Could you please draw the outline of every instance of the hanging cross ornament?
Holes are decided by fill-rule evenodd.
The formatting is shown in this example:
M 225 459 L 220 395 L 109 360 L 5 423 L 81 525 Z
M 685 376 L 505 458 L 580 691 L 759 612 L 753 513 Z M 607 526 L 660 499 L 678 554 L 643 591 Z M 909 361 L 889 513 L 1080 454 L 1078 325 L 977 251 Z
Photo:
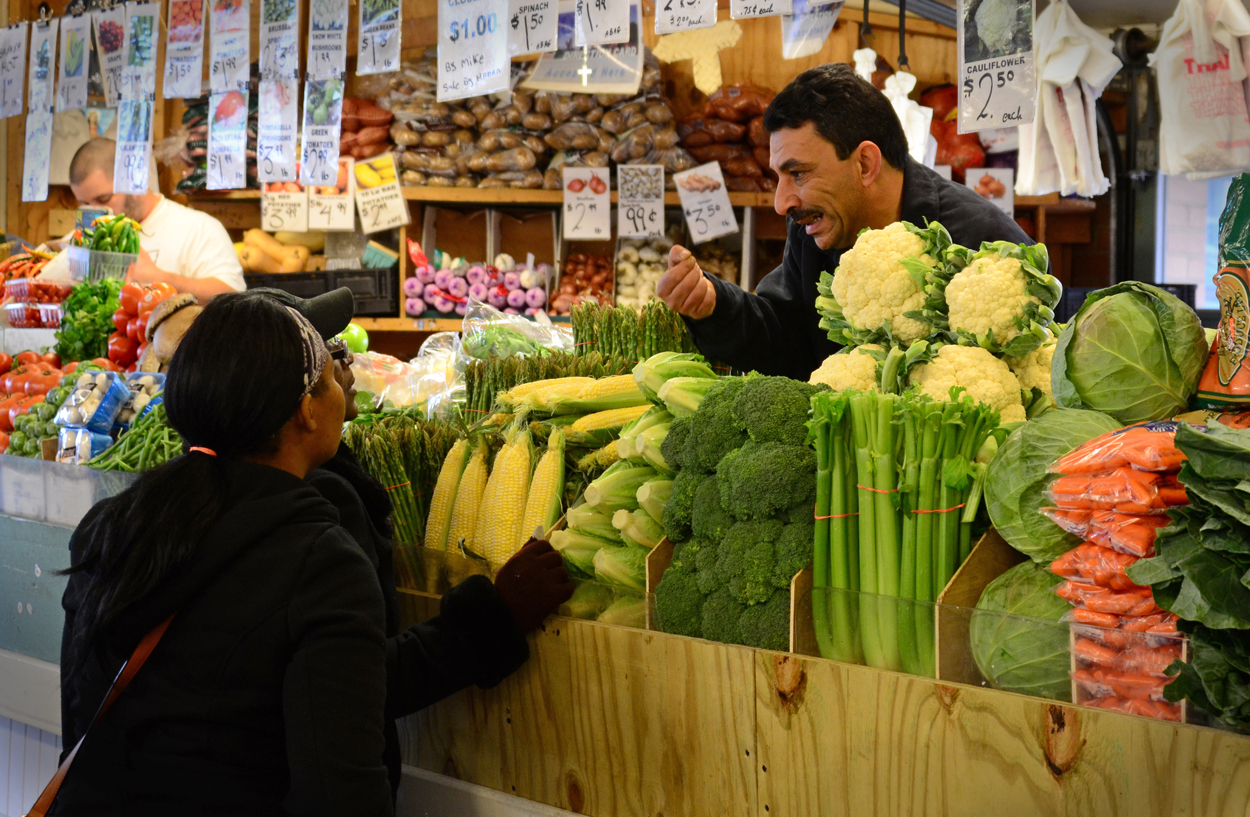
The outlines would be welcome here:
M 581 76 L 583 87 L 587 86 L 589 77 L 594 73 L 593 69 L 588 66 L 588 46 L 583 46 L 583 65 L 576 73 Z

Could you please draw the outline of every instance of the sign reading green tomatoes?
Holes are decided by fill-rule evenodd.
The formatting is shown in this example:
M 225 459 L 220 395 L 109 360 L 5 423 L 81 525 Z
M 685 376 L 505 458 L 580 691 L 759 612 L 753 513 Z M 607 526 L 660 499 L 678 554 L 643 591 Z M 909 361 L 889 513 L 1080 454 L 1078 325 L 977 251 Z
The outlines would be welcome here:
M 439 40 L 438 45 L 438 77 L 437 100 L 448 101 L 504 90 L 509 87 L 510 67 L 506 21 L 508 10 L 507 0 L 439 0 L 438 11 Z

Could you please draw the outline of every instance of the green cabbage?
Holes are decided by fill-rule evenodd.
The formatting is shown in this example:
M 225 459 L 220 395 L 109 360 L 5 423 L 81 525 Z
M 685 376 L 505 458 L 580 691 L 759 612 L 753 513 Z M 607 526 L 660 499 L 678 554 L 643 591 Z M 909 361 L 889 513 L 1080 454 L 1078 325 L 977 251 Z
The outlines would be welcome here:
M 1091 409 L 1111 415 L 1125 425 L 1168 418 L 1187 410 L 1208 357 L 1209 345 L 1196 313 L 1177 298 L 1153 286 L 1138 282 L 1125 282 L 1090 294 L 1076 315 L 1059 336 L 1052 365 L 1052 389 L 1058 406 Z
M 982 674 L 993 688 L 1062 701 L 1071 700 L 1069 628 L 1058 621 L 1071 607 L 1053 591 L 1062 580 L 1040 565 L 1026 561 L 1010 569 L 986 586 L 970 620 L 970 638 L 974 660 Z
M 999 533 L 1010 545 L 1036 561 L 1048 563 L 1080 543 L 1078 538 L 1065 532 L 1040 513 L 1039 509 L 1049 504 L 1044 492 L 1052 479 L 1047 469 L 1057 459 L 1088 440 L 1121 426 L 1116 420 L 1098 412 L 1073 409 L 1051 409 L 1014 430 L 1000 446 L 988 470 L 984 494 L 991 520 Z

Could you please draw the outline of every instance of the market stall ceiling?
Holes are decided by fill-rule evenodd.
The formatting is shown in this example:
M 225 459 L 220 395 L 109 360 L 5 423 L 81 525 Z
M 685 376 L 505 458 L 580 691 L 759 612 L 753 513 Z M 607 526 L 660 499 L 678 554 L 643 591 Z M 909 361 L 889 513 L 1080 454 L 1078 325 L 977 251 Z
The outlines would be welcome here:
M 1176 11 L 1177 0 L 1085 0 L 1070 0 L 1071 7 L 1085 23 L 1097 29 L 1106 30 L 1148 24 L 1162 24 Z M 908 0 L 907 5 L 909 16 L 917 16 L 954 27 L 957 0 Z M 871 0 L 871 10 L 892 13 L 897 11 L 897 0 Z M 1046 0 L 1038 0 L 1039 13 L 1048 4 Z M 848 4 L 854 5 L 854 0 L 848 0 Z

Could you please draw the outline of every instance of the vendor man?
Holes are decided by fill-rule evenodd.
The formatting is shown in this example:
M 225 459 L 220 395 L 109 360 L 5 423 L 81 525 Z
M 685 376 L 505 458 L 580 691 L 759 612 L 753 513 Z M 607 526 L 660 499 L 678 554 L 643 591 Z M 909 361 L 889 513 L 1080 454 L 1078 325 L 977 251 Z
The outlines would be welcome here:
M 229 235 L 221 223 L 208 214 L 188 208 L 151 191 L 140 195 L 114 193 L 113 182 L 115 141 L 96 137 L 80 147 L 71 161 L 69 173 L 71 189 L 81 206 L 110 208 L 116 213 L 122 213 L 140 223 L 140 254 L 132 275 L 132 281 L 145 284 L 165 282 L 180 292 L 192 294 L 203 304 L 216 295 L 246 289 L 242 269 Z
M 674 245 L 656 293 L 685 319 L 701 353 L 739 369 L 805 380 L 837 347 L 820 327 L 815 304 L 821 271 L 834 272 L 844 251 L 852 247 L 861 229 L 881 229 L 901 219 L 919 225 L 936 220 L 946 227 L 956 243 L 977 249 L 986 240 L 1032 243 L 1009 216 L 971 190 L 948 181 L 910 158 L 904 132 L 888 99 L 845 64 L 827 64 L 803 72 L 774 98 L 763 118 L 770 135 L 771 165 L 779 177 L 775 200 L 775 211 L 788 217 L 788 236 L 782 265 L 761 279 L 755 295 L 703 273 L 688 249 Z

